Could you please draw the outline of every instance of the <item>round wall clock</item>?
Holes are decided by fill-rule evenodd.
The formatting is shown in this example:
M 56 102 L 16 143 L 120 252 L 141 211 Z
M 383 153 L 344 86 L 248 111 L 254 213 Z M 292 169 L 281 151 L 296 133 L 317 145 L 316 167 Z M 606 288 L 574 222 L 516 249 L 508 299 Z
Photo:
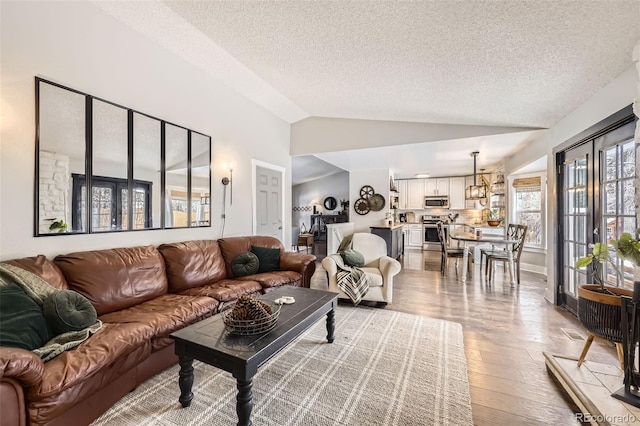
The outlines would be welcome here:
M 360 189 L 360 196 L 365 199 L 367 199 L 371 196 L 374 195 L 375 192 L 372 186 L 366 185 Z
M 373 194 L 368 200 L 369 206 L 372 211 L 379 211 L 383 209 L 385 205 L 385 198 L 380 194 Z
M 365 215 L 370 212 L 370 207 L 367 199 L 363 198 L 359 198 L 354 204 L 354 209 L 357 214 L 361 215 Z
M 323 205 L 324 204 L 325 209 L 330 210 L 334 210 L 337 206 L 337 202 L 335 198 L 333 197 L 326 197 L 328 198 L 325 198 Z

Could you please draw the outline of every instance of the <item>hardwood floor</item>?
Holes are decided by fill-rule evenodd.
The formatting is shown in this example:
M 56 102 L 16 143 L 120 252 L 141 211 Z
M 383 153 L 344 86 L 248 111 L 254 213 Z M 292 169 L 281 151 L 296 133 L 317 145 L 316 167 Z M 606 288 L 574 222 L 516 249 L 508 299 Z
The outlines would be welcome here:
M 448 274 L 443 278 L 439 271 L 439 252 L 408 251 L 401 259 L 404 268 L 394 279 L 393 303 L 384 308 L 457 322 L 463 325 L 474 425 L 580 425 L 574 415 L 574 406 L 547 372 L 542 351 L 579 356 L 585 340 L 573 341 L 561 329 L 575 330 L 586 339 L 586 331 L 571 313 L 544 300 L 545 276 L 522 270 L 521 285 L 510 288 L 507 275 L 499 266 L 493 283 L 487 283 L 476 265 L 471 279 L 465 285 L 458 281 L 453 261 L 449 262 Z M 586 359 L 617 365 L 615 346 L 597 338 L 588 354 Z M 319 263 L 312 280 L 312 288 L 327 288 L 326 274 Z

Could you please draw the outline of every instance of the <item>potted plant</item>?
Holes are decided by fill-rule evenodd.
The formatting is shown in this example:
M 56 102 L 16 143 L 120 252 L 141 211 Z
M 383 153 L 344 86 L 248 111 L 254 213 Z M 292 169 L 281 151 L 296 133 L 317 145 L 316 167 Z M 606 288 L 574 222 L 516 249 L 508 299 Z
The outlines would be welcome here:
M 57 219 L 53 219 L 53 221 L 49 227 L 49 230 L 54 231 L 58 230 L 57 231 L 58 233 L 62 233 L 66 232 L 68 228 L 68 224 L 62 219 L 58 220 Z
M 498 208 L 491 208 L 487 213 L 487 224 L 490 226 L 495 227 L 499 225 L 501 221 L 500 214 L 500 212 Z
M 340 203 L 342 210 L 342 214 L 347 214 L 348 212 L 349 201 L 345 199 L 342 199 L 341 198 Z
M 609 240 L 608 244 L 604 243 L 595 243 L 591 253 L 577 260 L 576 267 L 583 268 L 591 265 L 593 284 L 585 284 L 578 287 L 578 318 L 590 334 L 577 366 L 582 363 L 594 335 L 604 338 L 618 344 L 622 343 L 621 316 L 621 296 L 633 296 L 632 290 L 619 287 L 607 286 L 601 272 L 608 261 L 618 276 L 623 277 L 622 273 L 612 260 L 609 244 L 614 249 L 618 257 L 630 261 L 636 268 L 640 263 L 640 242 L 629 233 L 623 233 L 618 240 Z

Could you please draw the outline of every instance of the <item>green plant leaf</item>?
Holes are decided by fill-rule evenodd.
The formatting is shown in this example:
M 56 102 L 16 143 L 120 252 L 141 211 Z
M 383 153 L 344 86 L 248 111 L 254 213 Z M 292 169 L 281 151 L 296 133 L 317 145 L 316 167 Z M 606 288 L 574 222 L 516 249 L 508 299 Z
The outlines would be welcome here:
M 594 258 L 593 254 L 588 254 L 588 255 L 582 258 L 578 259 L 575 266 L 578 268 L 582 268 L 587 266 L 591 264 Z

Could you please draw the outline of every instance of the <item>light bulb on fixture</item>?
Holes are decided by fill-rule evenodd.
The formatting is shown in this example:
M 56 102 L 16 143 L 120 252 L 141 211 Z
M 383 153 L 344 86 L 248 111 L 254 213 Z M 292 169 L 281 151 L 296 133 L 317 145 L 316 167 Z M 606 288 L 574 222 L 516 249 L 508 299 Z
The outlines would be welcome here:
M 230 205 L 232 205 L 232 193 L 233 169 L 233 163 L 229 163 L 229 177 L 223 177 L 222 180 L 222 184 L 225 186 L 229 185 L 230 193 Z
M 419 173 L 414 176 L 417 178 L 427 178 L 429 177 L 429 173 Z

